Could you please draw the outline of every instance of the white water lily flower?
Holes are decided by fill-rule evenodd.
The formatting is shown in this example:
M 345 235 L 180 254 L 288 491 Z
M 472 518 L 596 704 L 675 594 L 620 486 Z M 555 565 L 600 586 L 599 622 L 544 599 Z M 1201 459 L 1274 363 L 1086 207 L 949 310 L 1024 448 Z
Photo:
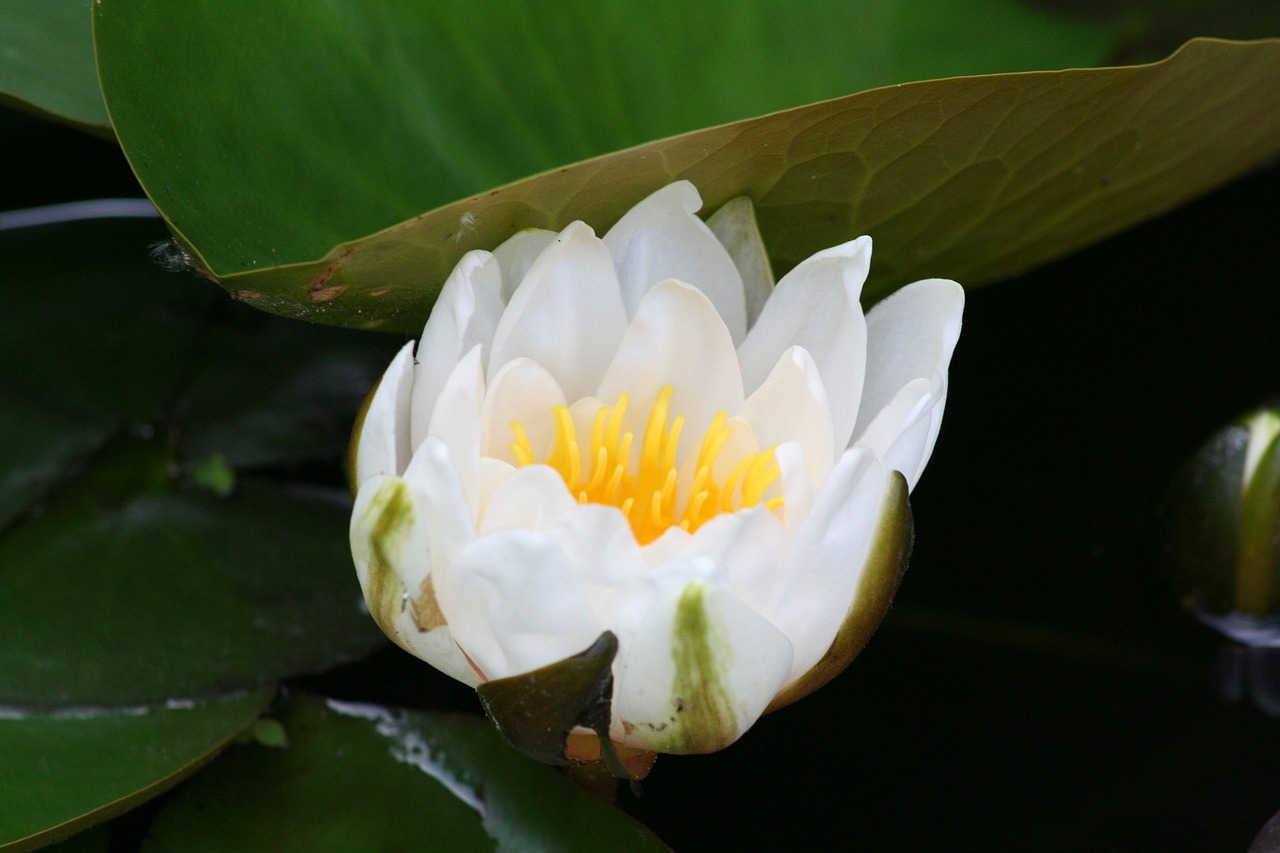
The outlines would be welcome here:
M 923 280 L 903 288 L 864 314 L 858 298 L 870 264 L 871 240 L 863 237 L 813 255 L 774 285 L 750 202 L 730 202 L 706 223 L 694 215 L 702 203 L 692 184 L 679 181 L 633 207 L 602 239 L 580 221 L 558 233 L 526 230 L 491 252 L 468 252 L 446 282 L 416 350 L 406 344 L 384 375 L 358 432 L 353 475 L 358 490 L 351 528 L 353 553 L 370 611 L 396 643 L 455 678 L 474 686 L 555 664 L 588 648 L 606 631 L 617 637 L 609 734 L 615 743 L 652 752 L 709 752 L 735 741 L 767 709 L 806 694 L 838 672 L 875 628 L 897 584 L 911 537 L 906 495 L 926 466 L 942 419 L 949 361 L 959 333 L 964 292 L 951 280 Z

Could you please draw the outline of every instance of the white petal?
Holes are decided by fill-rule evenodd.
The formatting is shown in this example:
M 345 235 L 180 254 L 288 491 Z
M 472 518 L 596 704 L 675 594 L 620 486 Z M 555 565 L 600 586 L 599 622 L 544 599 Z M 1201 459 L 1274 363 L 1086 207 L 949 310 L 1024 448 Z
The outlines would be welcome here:
M 783 354 L 768 377 L 744 403 L 741 415 L 750 422 L 761 447 L 768 448 L 789 440 L 797 441 L 803 450 L 810 478 L 816 487 L 824 481 L 834 462 L 831 419 L 825 390 L 812 357 L 801 347 L 790 347 Z
M 491 379 L 505 363 L 524 356 L 540 363 L 555 377 L 569 400 L 593 393 L 627 323 L 613 262 L 603 242 L 596 238 L 589 227 L 577 221 L 566 228 L 552 245 L 539 255 L 512 296 L 494 334 L 488 374 Z
M 723 569 L 729 588 L 735 596 L 759 612 L 772 604 L 776 586 L 784 581 L 792 537 L 781 521 L 768 509 L 758 506 L 750 509 L 716 517 L 697 530 L 680 555 L 684 559 L 703 557 L 712 559 Z
M 912 380 L 923 378 L 932 381 L 934 393 L 944 391 L 935 378 L 944 378 L 959 335 L 964 302 L 964 290 L 953 281 L 931 279 L 910 284 L 878 303 L 867 315 L 867 377 L 857 423 L 853 435 L 855 440 L 879 413 Z
M 458 554 L 438 591 L 439 602 L 455 638 L 488 679 L 508 677 L 560 661 L 589 647 L 604 630 L 592 615 L 581 584 L 568 557 L 543 535 L 520 530 L 506 530 L 483 537 Z
M 437 438 L 428 437 L 418 449 L 403 477 L 421 498 L 426 508 L 423 516 L 426 522 L 433 575 L 438 584 L 455 555 L 476 538 L 475 518 L 464 495 L 461 479 L 452 462 L 448 448 Z
M 810 513 L 817 491 L 813 482 L 808 475 L 808 467 L 803 450 L 797 441 L 780 443 L 775 449 L 775 457 L 780 469 L 779 481 L 783 498 L 782 515 L 785 525 L 793 534 L 798 531 Z
M 931 381 L 921 378 L 909 381 L 876 415 L 861 433 L 855 437 L 854 446 L 866 448 L 874 452 L 887 469 L 901 471 L 907 479 L 909 489 L 913 488 L 926 463 L 936 432 L 933 414 L 938 407 L 939 399 L 933 394 Z
M 743 281 L 747 327 L 753 326 L 774 287 L 775 281 L 767 252 L 762 239 L 751 200 L 745 196 L 740 196 L 725 203 L 707 220 L 707 225 L 729 254 Z
M 493 254 L 500 266 L 502 274 L 502 290 L 501 297 L 504 305 L 509 301 L 514 291 L 519 285 L 538 256 L 554 242 L 558 235 L 550 230 L 529 228 L 520 231 L 494 249 Z
M 357 489 L 367 480 L 380 474 L 400 474 L 408 464 L 412 450 L 410 443 L 409 415 L 412 380 L 413 345 L 411 341 L 401 348 L 383 375 L 369 405 L 360 429 L 356 454 L 355 473 Z
M 489 252 L 473 251 L 463 256 L 446 281 L 424 329 L 415 364 L 411 420 L 413 448 L 417 447 L 425 437 L 437 399 L 448 377 L 461 357 L 477 345 L 482 346 L 482 362 L 488 351 L 504 304 L 500 295 L 502 283 L 499 264 Z
M 728 253 L 707 225 L 694 215 L 702 203 L 697 191 L 689 181 L 677 181 L 654 193 L 629 210 L 604 237 L 619 272 L 624 302 L 629 315 L 634 316 L 645 293 L 655 284 L 666 279 L 682 280 L 702 290 L 716 307 L 736 344 L 742 340 L 746 331 L 746 310 L 742 278 Z
M 414 605 L 423 595 L 434 594 L 430 575 L 431 563 L 424 503 L 407 482 L 398 478 L 380 475 L 367 482 L 357 498 L 353 512 L 350 533 L 352 552 L 359 579 L 371 612 L 380 626 L 398 645 L 449 675 L 473 687 L 479 678 L 453 641 L 450 631 L 443 625 L 425 630 L 414 619 Z
M 484 535 L 505 529 L 523 529 L 531 531 L 540 531 L 551 522 L 579 507 L 568 491 L 561 476 L 554 470 L 544 465 L 535 465 L 516 469 L 506 481 L 494 491 L 480 525 L 480 534 Z
M 479 470 L 481 425 L 480 408 L 485 391 L 484 375 L 481 363 L 481 348 L 478 344 L 460 360 L 441 391 L 428 428 L 428 436 L 439 440 L 448 450 L 452 465 L 457 472 L 472 518 L 477 517 L 479 505 Z
M 516 359 L 500 368 L 488 386 L 481 408 L 481 434 L 480 451 L 482 455 L 498 458 L 513 464 L 518 462 L 511 448 L 515 438 L 513 421 L 518 421 L 529 439 L 537 461 L 545 460 L 553 446 L 555 436 L 553 407 L 567 403 L 565 397 L 552 375 L 539 364 L 528 359 Z
M 791 640 L 796 654 L 788 681 L 810 669 L 826 652 L 844 620 L 864 570 L 879 522 L 891 476 L 870 451 L 857 448 L 847 451 L 837 463 L 795 539 L 784 583 L 779 585 L 772 606 L 763 612 Z
M 577 568 L 584 583 L 601 587 L 622 588 L 646 574 L 647 567 L 630 526 L 620 511 L 611 506 L 596 504 L 577 505 L 574 512 L 563 514 L 544 529 L 544 533 L 561 547 Z
M 612 402 L 624 391 L 631 399 L 623 425 L 637 436 L 633 450 L 637 454 L 650 408 L 663 386 L 672 385 L 671 416 L 683 415 L 686 419 L 679 446 L 681 456 L 698 443 L 718 410 L 735 414 L 743 404 L 741 380 L 732 341 L 716 309 L 701 291 L 682 282 L 667 280 L 656 285 L 644 296 L 601 382 L 597 397 Z
M 697 753 L 713 751 L 729 745 L 751 727 L 781 687 L 791 667 L 792 650 L 786 638 L 750 607 L 719 586 L 695 577 L 683 580 L 671 576 L 630 641 L 628 653 L 617 673 L 614 700 L 614 720 L 630 746 L 671 753 Z
M 834 447 L 845 448 L 856 421 L 866 365 L 866 324 L 858 299 L 870 264 L 871 240 L 863 237 L 819 253 L 801 263 L 780 281 L 739 350 L 744 386 L 749 394 L 761 385 L 788 346 L 802 346 L 813 358 L 826 391 L 831 414 Z

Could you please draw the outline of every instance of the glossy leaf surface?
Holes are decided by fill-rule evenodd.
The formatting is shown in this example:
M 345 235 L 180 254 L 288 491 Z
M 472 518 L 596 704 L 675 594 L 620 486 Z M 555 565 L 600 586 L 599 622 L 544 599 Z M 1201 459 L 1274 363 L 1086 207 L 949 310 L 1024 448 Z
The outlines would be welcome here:
M 14 850 L 34 849 L 127 810 L 156 795 L 198 769 L 252 723 L 271 698 L 270 689 L 193 703 L 116 708 L 96 707 L 69 708 L 50 713 L 0 713 L 0 753 L 4 758 L 4 772 L 0 774 L 0 844 L 15 843 Z
M 658 851 L 667 848 L 639 824 L 598 802 L 553 771 L 520 756 L 505 745 L 487 722 L 476 718 L 388 710 L 381 707 L 293 697 L 281 714 L 289 745 L 283 748 L 251 744 L 236 748 L 190 784 L 156 817 L 145 852 L 175 851 L 256 850 L 292 851 L 411 850 L 435 851 L 558 850 Z
M 0 7 L 0 102 L 37 111 L 53 118 L 79 126 L 96 134 L 110 136 L 110 127 L 99 86 L 94 59 L 89 4 L 78 0 L 6 0 Z
M 583 182 L 585 172 L 527 195 L 524 217 L 433 218 L 427 231 L 414 227 L 360 253 L 356 266 L 290 270 L 285 274 L 301 291 L 256 279 L 251 273 L 315 260 L 340 243 L 407 221 L 433 207 L 536 172 L 670 135 L 915 77 L 1093 64 L 1102 60 L 1112 40 L 1110 27 L 1067 23 L 1003 0 L 959 4 L 942 0 L 900 0 L 896 3 L 704 4 L 695 12 L 671 2 L 641 9 L 618 1 L 564 6 L 553 19 L 533 14 L 524 2 L 488 4 L 388 2 L 373 16 L 361 8 L 292 1 L 274 6 L 269 28 L 257 7 L 234 3 L 191 8 L 183 27 L 173 28 L 169 5 L 155 0 L 115 0 L 95 8 L 99 66 L 113 122 L 141 182 L 175 228 L 217 275 L 255 278 L 227 284 L 266 309 L 356 326 L 382 322 L 407 298 L 420 315 L 452 260 L 406 263 L 395 247 L 405 240 L 451 256 L 549 216 L 614 215 L 638 199 L 623 166 Z M 717 157 L 711 167 L 747 190 L 758 165 L 753 157 Z M 397 289 L 395 298 L 353 300 L 347 278 L 377 257 L 391 262 L 357 275 L 363 289 Z M 679 169 L 692 151 L 709 151 L 700 136 L 664 170 Z M 597 196 L 584 209 L 579 189 Z

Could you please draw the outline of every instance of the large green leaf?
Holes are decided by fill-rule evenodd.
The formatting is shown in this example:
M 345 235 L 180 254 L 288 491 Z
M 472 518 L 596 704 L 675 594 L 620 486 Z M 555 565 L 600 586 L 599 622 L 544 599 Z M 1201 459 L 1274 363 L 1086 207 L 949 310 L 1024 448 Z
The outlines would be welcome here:
M 355 408 L 390 354 L 364 334 L 286 322 L 236 305 L 198 278 L 166 274 L 149 261 L 146 247 L 164 234 L 160 222 L 89 221 L 0 233 L 1 281 L 11 301 L 0 317 L 0 596 L 0 703 L 32 707 L 138 704 L 224 692 L 347 661 L 384 641 L 361 608 L 345 534 L 350 501 L 340 489 L 239 478 L 229 468 L 259 467 L 279 473 L 293 462 L 341 457 Z
M 382 642 L 381 635 L 363 610 L 345 538 L 349 510 L 344 493 L 306 495 L 278 486 L 241 481 L 229 499 L 201 493 L 144 492 L 105 512 L 85 513 L 74 507 L 46 512 L 0 538 L 0 596 L 7 616 L 0 624 L 0 704 L 47 707 L 69 704 L 134 704 L 217 693 L 331 665 L 359 656 Z
M 89 3 L 84 0 L 6 0 L 0 6 L 0 103 L 23 107 L 78 126 L 100 135 L 111 136 L 111 130 L 100 90 L 94 61 Z
M 784 6 L 764 0 L 709 0 L 691 7 L 673 0 L 640 6 L 620 0 L 559 4 L 554 15 L 538 14 L 526 0 L 478 4 L 385 0 L 376 6 L 295 0 L 273 4 L 269 22 L 259 6 L 245 2 L 186 4 L 181 28 L 173 25 L 171 5 L 160 0 L 115 0 L 94 8 L 99 67 L 111 117 L 130 161 L 152 199 L 207 266 L 223 277 L 313 261 L 338 244 L 410 219 L 425 210 L 530 174 L 654 139 L 915 77 L 1093 64 L 1103 59 L 1113 40 L 1109 27 L 1063 22 L 1006 0 L 824 0 Z M 322 267 L 288 273 L 305 287 L 300 295 L 252 277 L 230 285 L 261 306 L 300 316 L 365 325 L 382 321 L 404 300 L 396 297 L 354 301 L 343 276 Z M 501 232 L 487 221 L 460 232 L 458 214 L 410 237 L 448 240 L 439 250 L 452 256 Z M 422 266 L 396 262 L 363 280 L 430 291 L 447 261 Z M 533 218 L 566 212 L 566 187 L 560 183 L 551 196 L 535 193 Z M 395 237 L 353 259 L 358 267 L 386 254 Z M 571 212 L 610 215 L 598 195 L 589 206 Z M 595 180 L 616 184 L 618 171 Z
M 285 705 L 282 717 L 289 744 L 283 748 L 252 744 L 236 748 L 185 788 L 156 817 L 143 850 L 149 853 L 254 850 L 345 853 L 349 851 L 431 851 L 558 850 L 665 851 L 659 840 L 628 817 L 599 803 L 558 774 L 512 752 L 483 719 L 411 712 L 294 697 Z
M 272 691 L 263 690 L 199 702 L 116 708 L 98 707 L 69 708 L 50 713 L 21 713 L 8 708 L 0 713 L 0 751 L 4 768 L 0 776 L 0 847 L 20 851 L 43 846 L 124 811 L 160 793 L 201 767 L 253 722 L 270 699 Z

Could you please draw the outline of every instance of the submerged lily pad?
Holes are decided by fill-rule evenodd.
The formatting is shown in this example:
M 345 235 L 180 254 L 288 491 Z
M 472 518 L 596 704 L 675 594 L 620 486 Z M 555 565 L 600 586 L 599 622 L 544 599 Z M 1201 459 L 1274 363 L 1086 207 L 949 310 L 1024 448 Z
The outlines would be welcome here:
M 558 774 L 512 752 L 483 719 L 404 711 L 296 696 L 286 703 L 280 716 L 290 745 L 282 748 L 253 743 L 237 747 L 185 788 L 157 815 L 143 849 L 146 853 L 251 850 L 295 851 L 408 850 L 436 851 L 557 850 L 661 851 L 667 849 L 656 837 L 622 813 L 601 804 Z
M 35 849 L 121 813 L 157 795 L 200 768 L 256 719 L 273 694 L 269 689 L 209 700 L 130 707 L 77 707 L 46 713 L 0 711 L 0 754 L 5 758 L 0 786 L 0 848 L 13 843 L 16 849 Z

